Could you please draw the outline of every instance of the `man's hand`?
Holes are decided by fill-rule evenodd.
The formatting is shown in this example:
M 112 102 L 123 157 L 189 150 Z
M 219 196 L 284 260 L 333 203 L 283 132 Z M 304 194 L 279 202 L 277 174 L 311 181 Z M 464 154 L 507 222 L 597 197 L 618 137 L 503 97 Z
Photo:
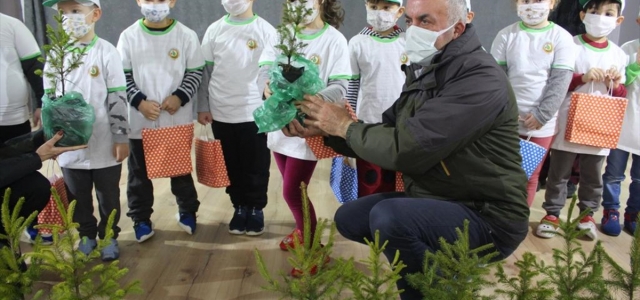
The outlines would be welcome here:
M 87 145 L 78 146 L 70 147 L 56 147 L 55 145 L 63 136 L 63 132 L 59 132 L 50 139 L 50 140 L 45 143 L 36 150 L 36 154 L 38 154 L 42 162 L 52 158 L 56 157 L 61 154 L 70 151 L 74 151 L 87 148 Z
M 198 115 L 198 122 L 203 125 L 211 124 L 213 122 L 213 118 L 211 113 L 209 112 L 199 112 Z
M 121 162 L 128 157 L 129 153 L 129 144 L 127 143 L 115 143 L 113 147 L 113 155 L 116 159 L 116 161 L 120 163 Z
M 593 82 L 604 82 L 606 76 L 605 72 L 601 69 L 597 68 L 592 68 L 586 73 L 582 76 L 582 81 L 586 83 Z
M 179 97 L 175 96 L 176 95 L 171 95 L 164 100 L 162 104 L 161 109 L 167 111 L 170 115 L 174 115 L 180 108 L 182 103 Z
M 303 138 L 326 135 L 321 129 L 311 126 L 303 127 L 298 120 L 294 119 L 290 124 L 282 129 L 283 134 L 288 137 L 298 137 Z
M 613 67 L 607 71 L 606 74 L 604 82 L 608 90 L 611 86 L 613 89 L 617 89 L 619 87 L 622 76 L 615 67 Z
M 270 80 L 267 80 L 265 87 L 264 94 L 264 96 L 267 100 L 272 94 L 272 89 L 271 91 L 269 84 L 270 86 Z
M 524 123 L 525 128 L 526 128 L 529 130 L 537 130 L 541 129 L 543 125 L 532 115 L 534 114 L 529 113 L 525 118 L 521 118 L 521 122 L 522 120 Z
M 297 103 L 298 107 L 309 117 L 304 121 L 305 125 L 318 128 L 329 135 L 346 138 L 348 127 L 355 122 L 343 105 L 326 102 L 321 98 L 317 96 L 305 95 L 304 101 Z
M 37 108 L 34 113 L 33 116 L 33 128 L 37 129 L 40 127 L 41 123 L 41 108 Z
M 144 100 L 139 103 L 138 109 L 143 115 L 146 119 L 153 121 L 157 120 L 160 114 L 160 105 L 156 102 L 154 101 Z

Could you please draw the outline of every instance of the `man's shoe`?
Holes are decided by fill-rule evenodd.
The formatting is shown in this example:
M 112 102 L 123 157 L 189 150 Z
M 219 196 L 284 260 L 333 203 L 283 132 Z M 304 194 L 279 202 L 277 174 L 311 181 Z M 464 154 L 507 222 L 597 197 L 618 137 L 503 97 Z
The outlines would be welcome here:
M 246 231 L 246 235 L 251 236 L 261 236 L 264 232 L 264 214 L 262 210 L 254 207 L 251 211 L 249 211 L 247 216 Z
M 176 217 L 178 221 L 178 225 L 186 232 L 191 235 L 195 233 L 197 224 L 196 221 L 196 215 L 193 213 L 177 213 Z
M 234 214 L 229 224 L 229 233 L 236 235 L 243 235 L 246 233 L 247 221 L 248 216 L 247 207 L 239 206 L 235 208 Z
M 136 238 L 136 240 L 140 243 L 141 243 L 151 238 L 155 233 L 152 227 L 152 222 L 150 221 L 142 221 L 140 222 L 135 222 L 134 226 L 134 230 Z
M 605 234 L 611 236 L 616 236 L 620 235 L 622 229 L 620 225 L 619 215 L 618 211 L 613 209 L 603 210 L 603 216 L 601 222 L 601 231 Z
M 118 259 L 119 257 L 119 249 L 117 240 L 113 239 L 111 239 L 110 244 L 101 250 L 101 257 L 102 261 L 107 262 L 113 261 Z

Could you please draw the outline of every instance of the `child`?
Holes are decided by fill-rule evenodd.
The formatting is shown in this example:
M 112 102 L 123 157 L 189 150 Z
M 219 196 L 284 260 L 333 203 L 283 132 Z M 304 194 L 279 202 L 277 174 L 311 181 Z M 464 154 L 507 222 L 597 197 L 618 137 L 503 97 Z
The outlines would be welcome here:
M 202 51 L 207 63 L 202 86 L 200 86 L 198 106 L 199 115 L 198 119 L 201 124 L 211 124 L 215 137 L 221 141 L 228 173 L 231 184 L 226 190 L 236 211 L 229 225 L 229 233 L 237 235 L 259 236 L 264 232 L 264 222 L 263 209 L 267 204 L 267 191 L 271 158 L 267 143 L 267 134 L 259 134 L 252 112 L 262 104 L 262 94 L 259 90 L 257 82 L 259 71 L 258 61 L 264 49 L 273 46 L 277 34 L 274 27 L 263 19 L 254 14 L 252 8 L 253 0 L 222 0 L 224 7 L 229 14 L 211 25 L 206 31 L 202 44 Z
M 520 117 L 519 135 L 524 139 L 531 137 L 530 141 L 539 145 L 548 150 L 556 132 L 556 124 L 557 112 L 564 99 L 571 80 L 575 63 L 573 41 L 571 35 L 565 30 L 552 22 L 548 21 L 548 15 L 555 5 L 556 0 L 544 0 L 532 4 L 529 0 L 516 0 L 518 13 L 522 21 L 513 24 L 501 30 L 496 37 L 492 46 L 491 53 L 499 63 L 506 71 L 517 98 Z M 532 205 L 537 191 L 539 174 L 543 164 L 539 164 L 529 180 L 527 189 L 528 195 L 528 206 Z
M 587 236 L 592 239 L 597 239 L 596 225 L 592 215 L 597 211 L 602 194 L 602 180 L 601 171 L 605 158 L 609 153 L 609 149 L 600 148 L 572 143 L 565 140 L 565 133 L 572 92 L 585 93 L 593 92 L 604 95 L 612 93 L 614 97 L 626 97 L 624 70 L 627 62 L 627 56 L 618 46 L 609 41 L 607 37 L 623 20 L 621 14 L 624 8 L 624 0 L 580 0 L 583 9 L 580 15 L 585 25 L 587 33 L 574 37 L 576 63 L 573 78 L 569 88 L 570 92 L 563 103 L 558 115 L 558 124 L 559 132 L 552 145 L 549 175 L 543 207 L 547 214 L 542 220 L 536 231 L 537 235 L 544 238 L 551 238 L 556 235 L 547 231 L 556 231 L 559 223 L 558 217 L 566 201 L 567 185 L 575 157 L 579 154 L 580 181 L 578 193 L 579 201 L 578 206 L 581 212 L 590 209 L 590 214 L 581 219 L 578 228 L 582 230 L 588 230 Z
M 628 103 L 618 148 L 611 151 L 607 159 L 607 163 L 603 179 L 604 184 L 603 203 L 604 212 L 600 229 L 607 235 L 618 236 L 621 231 L 618 212 L 620 201 L 620 186 L 625 177 L 625 173 L 629 156 L 632 156 L 632 164 L 630 172 L 632 180 L 629 189 L 629 196 L 624 216 L 624 229 L 633 234 L 636 228 L 637 215 L 640 210 L 640 130 L 640 84 L 640 40 L 636 39 L 623 45 L 622 50 L 629 56 L 629 63 L 626 69 L 626 82 Z M 640 26 L 640 12 L 636 21 Z
M 310 0 L 305 3 L 306 7 L 313 10 L 312 16 L 305 18 L 303 33 L 297 37 L 303 42 L 309 45 L 303 49 L 305 57 L 318 65 L 322 80 L 327 83 L 327 87 L 318 94 L 329 102 L 342 102 L 345 96 L 350 75 L 349 51 L 346 39 L 336 28 L 342 23 L 344 16 L 339 0 Z M 293 234 L 300 236 L 303 228 L 302 203 L 300 187 L 301 182 L 309 183 L 316 165 L 317 159 L 304 140 L 296 137 L 287 137 L 281 132 L 268 133 L 268 146 L 274 153 L 275 159 L 283 178 L 283 196 L 292 212 L 296 221 L 296 228 L 293 233 L 285 237 L 280 244 L 281 249 L 287 251 L 287 246 L 294 247 Z M 266 75 L 267 67 L 273 64 L 277 55 L 274 47 L 265 50 L 260 60 L 261 69 L 261 76 Z M 311 223 L 311 232 L 315 230 L 316 220 L 314 208 L 310 203 Z M 269 96 L 270 90 L 265 88 L 265 95 Z M 298 0 L 291 5 L 299 5 Z
M 362 120 L 367 123 L 382 123 L 382 113 L 389 108 L 401 94 L 405 79 L 401 66 L 409 63 L 405 50 L 405 32 L 395 24 L 404 13 L 403 0 L 367 0 L 366 5 L 368 26 L 349 41 L 349 49 L 351 60 L 351 69 L 353 76 L 349 83 L 347 99 L 356 112 L 358 119 Z M 374 194 L 395 191 L 395 171 L 382 170 L 380 167 L 357 158 L 358 196 L 362 197 Z
M 82 65 L 67 76 L 67 91 L 71 90 L 81 93 L 86 101 L 94 107 L 96 117 L 91 138 L 86 149 L 63 154 L 58 157 L 70 199 L 78 200 L 73 220 L 81 225 L 78 230 L 81 240 L 78 249 L 87 255 L 97 246 L 96 237 L 104 239 L 108 216 L 116 209 L 116 215 L 113 226 L 114 235 L 108 246 L 101 251 L 102 261 L 111 261 L 119 258 L 119 250 L 117 240 L 120 229 L 117 225 L 120 217 L 120 194 L 119 183 L 121 176 L 121 163 L 129 154 L 127 139 L 130 130 L 127 122 L 126 83 L 118 52 L 114 46 L 106 41 L 97 37 L 94 30 L 95 24 L 102 16 L 100 0 L 52 0 L 43 2 L 45 6 L 52 7 L 64 15 L 63 28 L 76 42 L 71 51 L 75 51 L 83 48 L 86 54 L 82 59 Z M 52 96 L 60 96 L 62 83 L 52 86 L 50 80 L 44 79 L 45 92 Z M 92 191 L 94 186 L 99 205 L 99 224 L 93 213 L 93 200 Z M 45 67 L 45 71 L 51 66 L 47 63 Z
M 201 81 L 204 62 L 196 33 L 176 20 L 167 17 L 178 0 L 136 0 L 144 17 L 123 31 L 119 39 L 117 47 L 121 54 L 127 80 L 127 90 L 132 131 L 130 138 L 130 153 L 127 197 L 129 208 L 128 216 L 133 220 L 136 239 L 141 243 L 152 237 L 154 233 L 150 219 L 154 202 L 153 185 L 147 174 L 141 133 L 143 128 L 154 128 L 188 124 L 192 123 L 192 98 L 196 92 Z M 196 213 L 200 205 L 192 176 L 188 175 L 171 178 L 171 191 L 175 195 L 179 209 L 177 217 L 179 226 L 189 234 L 193 234 L 196 229 Z

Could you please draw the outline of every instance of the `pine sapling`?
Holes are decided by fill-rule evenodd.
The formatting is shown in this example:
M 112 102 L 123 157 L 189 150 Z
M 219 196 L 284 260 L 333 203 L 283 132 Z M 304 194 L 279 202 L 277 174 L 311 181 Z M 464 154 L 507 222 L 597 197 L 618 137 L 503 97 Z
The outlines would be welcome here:
M 52 193 L 56 206 L 62 220 L 62 225 L 38 225 L 39 228 L 47 228 L 52 231 L 54 240 L 53 246 L 49 248 L 36 247 L 32 257 L 40 262 L 45 270 L 58 274 L 63 281 L 53 286 L 49 296 L 52 300 L 86 300 L 99 298 L 114 299 L 124 299 L 129 293 L 140 292 L 139 281 L 134 281 L 123 286 L 118 282 L 128 273 L 128 269 L 118 267 L 118 260 L 107 264 L 100 263 L 91 267 L 91 263 L 100 257 L 100 251 L 109 245 L 110 241 L 114 234 L 112 228 L 116 214 L 115 210 L 110 214 L 105 231 L 105 238 L 99 241 L 98 245 L 88 256 L 75 248 L 76 244 L 80 242 L 80 238 L 77 232 L 78 223 L 73 222 L 73 215 L 75 211 L 76 201 L 72 201 L 66 210 L 56 190 L 52 187 Z M 58 234 L 66 231 L 65 235 Z
M 308 0 L 299 0 L 299 4 L 295 5 L 287 0 L 283 4 L 283 12 L 282 23 L 276 27 L 279 35 L 279 43 L 274 47 L 280 50 L 285 57 L 287 57 L 287 65 L 283 66 L 285 72 L 289 72 L 292 65 L 292 59 L 298 56 L 302 56 L 302 50 L 308 45 L 305 43 L 300 41 L 298 37 L 301 33 L 305 25 L 301 25 L 306 17 L 311 16 L 313 11 L 305 7 Z
M 628 271 L 622 267 L 610 256 L 604 251 L 603 252 L 608 272 L 612 279 L 606 281 L 607 285 L 613 289 L 620 292 L 624 295 L 624 299 L 634 300 L 640 298 L 640 227 L 637 227 L 634 233 L 630 251 L 630 271 Z M 640 218 L 638 220 L 640 223 Z
M 496 275 L 498 282 L 504 287 L 495 290 L 496 295 L 504 296 L 508 299 L 513 300 L 552 300 L 555 293 L 554 289 L 548 287 L 550 283 L 549 279 L 542 276 L 540 270 L 545 268 L 543 261 L 538 262 L 536 256 L 529 252 L 523 254 L 522 260 L 515 262 L 515 266 L 519 269 L 518 275 L 514 277 L 509 277 L 505 272 L 502 264 L 498 264 Z
M 457 240 L 451 244 L 441 237 L 440 241 L 440 249 L 434 253 L 426 251 L 422 273 L 408 275 L 407 280 L 411 286 L 421 291 L 425 299 L 462 300 L 491 299 L 480 295 L 480 290 L 495 285 L 485 278 L 489 275 L 493 259 L 498 256 L 498 252 L 490 252 L 494 245 L 488 244 L 471 250 L 469 238 L 469 221 L 465 219 L 463 230 L 456 228 Z
M 390 263 L 383 263 L 381 257 L 386 249 L 388 241 L 381 244 L 379 231 L 375 231 L 374 241 L 365 240 L 369 248 L 369 256 L 367 260 L 360 261 L 366 265 L 369 272 L 368 274 L 357 272 L 349 284 L 350 288 L 353 293 L 353 299 L 358 300 L 378 300 L 397 299 L 402 291 L 396 289 L 396 284 L 402 277 L 401 272 L 406 266 L 399 260 L 400 252 L 396 250 L 394 260 Z
M 12 211 L 9 206 L 11 190 L 7 188 L 3 198 L 1 215 L 2 225 L 7 234 L 0 234 L 0 279 L 0 295 L 5 299 L 24 299 L 24 295 L 31 294 L 33 283 L 40 277 L 40 269 L 38 263 L 26 264 L 26 257 L 21 253 L 20 244 L 20 237 L 27 227 L 36 219 L 38 212 L 34 212 L 26 218 L 19 215 L 25 201 L 25 198 L 20 198 Z M 42 241 L 40 235 L 35 240 L 36 245 L 40 245 Z M 42 292 L 41 290 L 31 299 L 36 299 L 41 296 Z

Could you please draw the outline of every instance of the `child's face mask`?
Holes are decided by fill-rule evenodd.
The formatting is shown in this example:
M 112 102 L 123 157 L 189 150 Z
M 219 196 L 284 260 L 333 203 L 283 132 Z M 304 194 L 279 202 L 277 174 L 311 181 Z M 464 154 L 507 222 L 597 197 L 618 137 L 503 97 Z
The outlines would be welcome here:
M 584 18 L 583 23 L 585 24 L 585 28 L 588 34 L 596 38 L 600 38 L 608 36 L 617 26 L 617 17 L 610 17 L 602 15 L 596 14 L 587 13 Z
M 93 13 L 94 10 L 92 10 L 86 14 L 63 14 L 63 20 L 62 25 L 65 32 L 70 36 L 75 39 L 80 39 L 89 33 L 93 27 L 95 23 L 88 24 L 86 20 L 87 16 Z
M 151 3 L 153 4 L 143 3 L 141 5 L 141 12 L 147 21 L 154 23 L 158 23 L 162 21 L 169 15 L 170 11 L 170 7 L 168 2 L 163 3 Z
M 374 30 L 380 32 L 388 30 L 396 25 L 397 19 L 397 14 L 398 10 L 394 11 L 374 10 L 367 7 L 367 22 L 372 26 Z
M 251 2 L 247 0 L 222 0 L 222 4 L 227 12 L 228 13 L 232 16 L 236 16 L 240 15 L 244 13 L 248 10 L 251 5 Z
M 310 9 L 312 11 L 311 15 L 305 17 L 301 25 L 307 25 L 311 23 L 318 17 L 319 13 L 319 9 L 315 8 L 315 2 L 318 0 L 307 0 L 306 4 L 305 2 L 305 7 L 306 9 Z M 289 4 L 293 7 L 300 5 L 300 1 L 294 1 Z
M 543 2 L 539 3 L 527 4 L 522 4 L 518 5 L 518 15 L 522 20 L 525 24 L 533 26 L 538 25 L 548 20 L 550 9 L 549 2 Z

